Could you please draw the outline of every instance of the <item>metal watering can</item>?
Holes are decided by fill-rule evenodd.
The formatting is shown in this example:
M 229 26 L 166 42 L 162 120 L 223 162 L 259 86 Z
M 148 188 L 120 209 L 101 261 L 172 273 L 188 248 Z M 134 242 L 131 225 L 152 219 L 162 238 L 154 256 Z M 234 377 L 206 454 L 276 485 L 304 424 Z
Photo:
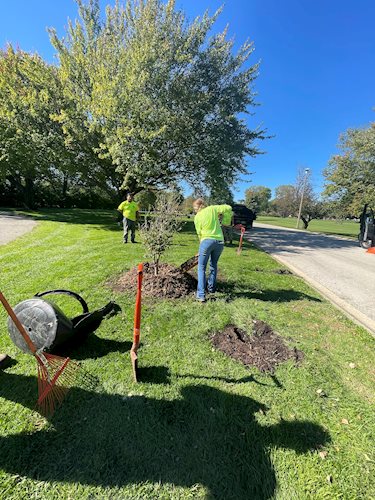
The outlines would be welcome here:
M 38 293 L 31 299 L 24 300 L 14 307 L 14 312 L 26 330 L 33 343 L 34 343 L 38 350 L 53 352 L 57 350 L 60 352 L 65 348 L 81 344 L 89 334 L 95 331 L 99 326 L 103 318 L 111 313 L 115 314 L 121 309 L 117 304 L 111 301 L 102 308 L 89 313 L 86 301 L 78 294 L 69 290 L 57 289 Z M 63 312 L 55 303 L 42 297 L 52 294 L 62 294 L 70 296 L 76 299 L 82 305 L 82 314 L 70 319 Z M 30 349 L 21 335 L 11 318 L 8 318 L 8 329 L 12 342 L 24 352 L 31 353 Z

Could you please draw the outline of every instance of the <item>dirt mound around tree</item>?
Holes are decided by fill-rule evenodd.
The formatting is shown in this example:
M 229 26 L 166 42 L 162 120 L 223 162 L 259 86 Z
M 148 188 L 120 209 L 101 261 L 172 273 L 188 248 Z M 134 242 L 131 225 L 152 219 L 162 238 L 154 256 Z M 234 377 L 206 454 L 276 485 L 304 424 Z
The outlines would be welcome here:
M 212 337 L 212 343 L 215 348 L 246 365 L 256 366 L 260 371 L 273 373 L 277 365 L 289 359 L 293 359 L 297 363 L 303 359 L 303 352 L 293 348 L 289 348 L 278 334 L 274 332 L 270 326 L 263 321 L 257 320 L 253 322 L 253 331 L 251 335 L 233 325 L 229 325 L 221 332 L 215 333 Z
M 183 272 L 178 268 L 168 264 L 160 264 L 159 269 L 159 273 L 155 277 L 155 269 L 153 264 L 145 262 L 144 267 L 142 289 L 142 295 L 146 297 L 175 298 L 179 298 L 188 296 L 195 292 L 197 287 L 197 279 L 187 272 Z M 137 269 L 133 268 L 110 283 L 107 284 L 114 290 L 120 292 L 136 292 L 137 286 Z

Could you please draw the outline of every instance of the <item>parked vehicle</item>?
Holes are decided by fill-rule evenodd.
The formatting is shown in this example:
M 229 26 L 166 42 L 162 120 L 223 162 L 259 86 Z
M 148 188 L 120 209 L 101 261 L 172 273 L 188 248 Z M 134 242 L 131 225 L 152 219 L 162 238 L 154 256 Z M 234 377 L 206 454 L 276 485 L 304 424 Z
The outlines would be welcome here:
M 368 208 L 367 203 L 364 207 L 362 214 L 360 218 L 360 232 L 358 236 L 360 247 L 367 249 L 371 247 L 375 246 L 375 231 L 374 216 L 374 212 L 372 208 Z
M 232 207 L 234 215 L 234 225 L 238 224 L 242 224 L 243 225 L 248 229 L 253 227 L 253 222 L 256 218 L 256 213 L 244 205 L 238 204 L 234 204 Z

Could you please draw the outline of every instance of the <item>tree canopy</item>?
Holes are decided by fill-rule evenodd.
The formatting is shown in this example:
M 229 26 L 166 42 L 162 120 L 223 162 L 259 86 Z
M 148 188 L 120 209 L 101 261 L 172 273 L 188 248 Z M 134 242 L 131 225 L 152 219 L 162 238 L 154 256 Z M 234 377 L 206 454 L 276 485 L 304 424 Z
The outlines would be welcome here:
M 262 129 L 250 128 L 244 118 L 254 106 L 254 85 L 259 65 L 248 63 L 253 51 L 253 43 L 245 43 L 236 53 L 233 41 L 228 39 L 226 31 L 211 36 L 210 32 L 221 10 L 210 16 L 207 12 L 190 22 L 173 0 L 120 0 L 101 13 L 99 0 L 77 0 L 80 19 L 69 23 L 64 37 L 60 38 L 54 29 L 49 30 L 51 41 L 57 52 L 59 62 L 56 66 L 47 64 L 40 56 L 9 48 L 0 52 L 0 201 L 8 199 L 20 200 L 27 204 L 66 206 L 92 204 L 95 197 L 116 204 L 123 191 L 155 191 L 183 182 L 195 190 L 209 194 L 214 199 L 232 197 L 231 187 L 246 170 L 247 158 L 258 154 L 256 140 L 264 138 Z
M 309 171 L 306 173 L 306 169 L 300 168 L 297 175 L 296 183 L 293 185 L 282 185 L 276 188 L 276 192 L 275 197 L 270 204 L 273 212 L 282 217 L 298 216 L 300 204 L 301 206 L 301 212 L 300 217 L 303 223 L 305 229 L 307 229 L 310 222 L 314 219 L 320 218 L 326 215 L 328 211 L 328 205 L 320 200 L 314 191 Z
M 233 54 L 233 41 L 226 39 L 226 31 L 214 36 L 208 34 L 220 12 L 210 16 L 206 13 L 189 24 L 183 12 L 176 9 L 174 0 L 164 3 L 159 0 L 138 1 L 130 0 L 123 5 L 119 2 L 113 7 L 107 6 L 105 21 L 101 20 L 99 0 L 91 0 L 86 4 L 78 0 L 81 20 L 69 24 L 67 38 L 59 39 L 55 31 L 51 30 L 51 40 L 58 52 L 61 66 L 61 76 L 67 96 L 76 103 L 79 115 L 85 117 L 84 122 L 90 131 L 95 131 L 102 137 L 97 153 L 102 158 L 108 158 L 123 178 L 123 188 L 138 191 L 145 188 L 163 187 L 173 181 L 183 180 L 193 186 L 203 184 L 210 190 L 217 189 L 218 184 L 233 185 L 239 174 L 246 172 L 246 156 L 254 156 L 258 152 L 253 140 L 263 138 L 262 130 L 249 130 L 240 114 L 247 113 L 254 104 L 253 82 L 257 75 L 258 65 L 244 67 L 253 51 L 252 43 L 246 43 L 237 53 Z M 76 117 L 64 116 L 65 124 L 74 123 Z
M 264 212 L 268 210 L 269 206 L 269 202 L 271 198 L 272 194 L 271 189 L 267 187 L 263 186 L 252 186 L 245 191 L 245 202 L 246 206 L 257 213 Z
M 375 123 L 372 123 L 369 127 L 356 129 L 348 129 L 340 138 L 340 142 L 339 146 L 341 153 L 331 157 L 329 164 L 324 173 L 326 180 L 325 195 L 337 205 L 340 207 L 342 212 L 352 215 L 359 215 L 362 211 L 363 207 L 366 203 L 375 206 Z

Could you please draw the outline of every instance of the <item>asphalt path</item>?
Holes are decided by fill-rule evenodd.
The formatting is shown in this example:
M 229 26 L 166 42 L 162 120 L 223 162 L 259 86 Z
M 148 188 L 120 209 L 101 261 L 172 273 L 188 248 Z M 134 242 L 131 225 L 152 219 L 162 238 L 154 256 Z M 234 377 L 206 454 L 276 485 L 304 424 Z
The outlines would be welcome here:
M 32 230 L 37 223 L 37 222 L 29 218 L 17 215 L 10 212 L 0 212 L 0 245 L 3 245 L 19 237 Z
M 246 233 L 245 238 L 271 255 L 277 260 L 288 267 L 296 274 L 302 277 L 314 287 L 344 311 L 347 315 L 366 328 L 375 335 L 375 309 L 374 305 L 375 293 L 375 254 L 366 253 L 364 249 L 360 248 L 357 241 L 346 238 L 272 226 L 255 222 L 253 230 Z

